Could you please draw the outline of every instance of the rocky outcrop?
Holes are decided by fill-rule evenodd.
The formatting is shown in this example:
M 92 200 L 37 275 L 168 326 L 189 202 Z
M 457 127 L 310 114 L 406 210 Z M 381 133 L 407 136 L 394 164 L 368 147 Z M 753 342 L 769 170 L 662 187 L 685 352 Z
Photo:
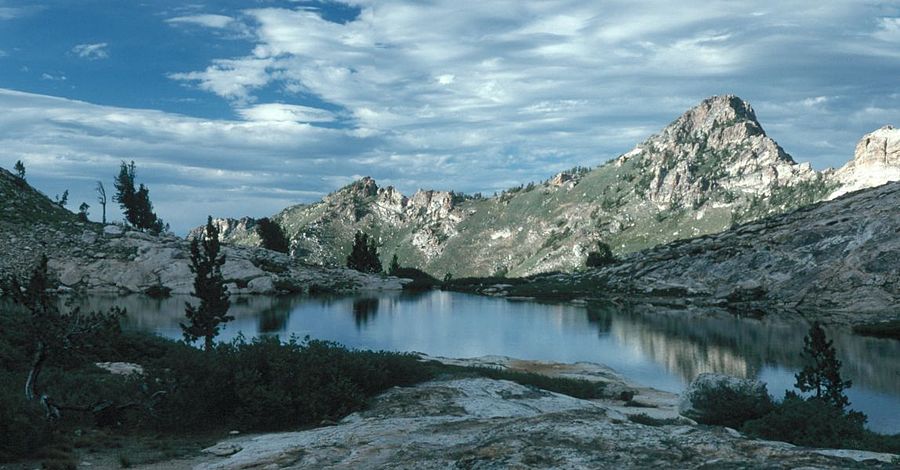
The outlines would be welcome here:
M 873 468 L 888 468 L 893 455 L 851 451 L 826 451 L 829 455 L 783 443 L 750 440 L 721 428 L 698 427 L 678 421 L 661 421 L 658 426 L 638 424 L 600 401 L 582 400 L 505 381 L 474 378 L 428 382 L 414 387 L 392 389 L 376 398 L 366 411 L 352 414 L 335 425 L 305 431 L 232 438 L 207 449 L 206 455 L 187 461 L 171 462 L 170 467 L 215 470 L 255 468 L 381 468 L 416 469 L 473 468 L 672 468 L 724 467 L 731 468 L 844 468 L 857 466 L 860 460 Z
M 708 98 L 636 147 L 613 161 L 590 170 L 578 167 L 560 173 L 545 182 L 513 188 L 489 198 L 438 191 L 419 191 L 408 198 L 392 187 L 381 187 L 368 176 L 324 198 L 320 203 L 290 207 L 272 218 L 281 223 L 292 240 L 293 254 L 311 264 L 342 265 L 357 230 L 365 231 L 376 237 L 385 260 L 396 254 L 401 265 L 420 268 L 441 279 L 449 272 L 455 276 L 522 276 L 551 271 L 570 271 L 581 265 L 599 240 L 609 244 L 618 256 L 679 240 L 720 232 L 734 225 L 789 211 L 853 190 L 881 184 L 900 172 L 900 162 L 896 156 L 896 130 L 885 128 L 863 138 L 854 161 L 842 170 L 818 172 L 805 163 L 798 164 L 774 140 L 767 136 L 750 104 L 731 94 Z M 236 231 L 227 239 L 237 244 L 258 245 L 258 240 Z
M 80 221 L 75 215 L 53 203 L 22 180 L 0 168 L 0 192 L 6 205 L 0 216 L 0 276 L 27 277 L 41 255 L 48 255 L 49 267 L 63 291 L 124 293 L 191 294 L 194 276 L 189 267 L 190 250 L 188 241 L 170 234 L 154 235 L 117 225 L 103 225 Z M 309 266 L 287 255 L 256 247 L 226 245 L 223 250 L 227 260 L 222 269 L 231 294 L 269 294 L 315 290 L 345 291 L 375 289 L 398 289 L 402 286 L 397 278 L 374 276 L 347 269 Z M 221 221 L 220 225 L 233 233 L 249 230 L 253 225 L 249 220 Z
M 773 216 L 719 233 L 664 245 L 627 256 L 613 266 L 572 274 L 544 276 L 535 280 L 531 290 L 540 291 L 540 283 L 580 286 L 602 296 L 608 294 L 668 303 L 670 299 L 690 305 L 721 308 L 754 315 L 801 314 L 830 323 L 857 324 L 897 317 L 896 305 L 900 305 L 900 206 L 900 181 L 849 194 L 786 214 Z
M 260 244 L 261 240 L 256 232 L 257 222 L 254 218 L 247 217 L 243 217 L 239 219 L 229 218 L 214 218 L 212 221 L 218 230 L 220 240 L 243 239 L 250 241 L 254 244 Z M 203 234 L 205 229 L 205 225 L 190 230 L 186 239 L 190 240 Z
M 853 159 L 834 173 L 833 179 L 841 184 L 839 188 L 828 197 L 832 199 L 843 194 L 865 188 L 878 186 L 893 181 L 900 181 L 900 130 L 888 125 L 864 136 L 857 144 Z

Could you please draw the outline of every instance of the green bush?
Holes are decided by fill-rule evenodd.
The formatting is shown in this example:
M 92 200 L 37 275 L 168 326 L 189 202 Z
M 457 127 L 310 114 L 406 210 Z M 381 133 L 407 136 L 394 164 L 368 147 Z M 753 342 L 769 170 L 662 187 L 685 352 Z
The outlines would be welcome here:
M 35 402 L 26 401 L 23 393 L 25 376 L 17 373 L 1 372 L 0 377 L 0 437 L 0 462 L 7 462 L 22 457 L 32 455 L 39 449 L 50 442 L 52 438 L 51 429 L 40 406 Z
M 846 412 L 823 400 L 805 399 L 789 392 L 781 402 L 776 404 L 772 410 L 764 416 L 747 422 L 742 429 L 747 434 L 764 439 L 784 441 L 803 446 L 834 448 L 847 448 L 896 453 L 900 452 L 900 433 L 892 436 L 877 434 L 865 429 L 866 416 L 859 412 Z
M 196 430 L 229 427 L 251 430 L 269 430 L 314 425 L 326 419 L 336 419 L 362 408 L 370 397 L 393 386 L 411 385 L 430 378 L 430 373 L 413 355 L 383 352 L 351 351 L 335 343 L 313 340 L 281 342 L 276 338 L 261 338 L 250 341 L 240 339 L 228 344 L 219 344 L 211 351 L 203 352 L 190 348 L 179 348 L 150 370 L 150 383 L 157 382 L 165 384 L 166 395 L 157 410 L 157 427 L 166 430 Z
M 692 396 L 692 404 L 696 413 L 688 416 L 703 424 L 720 425 L 738 429 L 747 421 L 764 416 L 772 410 L 774 405 L 768 395 L 760 395 L 746 392 L 725 386 L 710 386 L 696 389 Z

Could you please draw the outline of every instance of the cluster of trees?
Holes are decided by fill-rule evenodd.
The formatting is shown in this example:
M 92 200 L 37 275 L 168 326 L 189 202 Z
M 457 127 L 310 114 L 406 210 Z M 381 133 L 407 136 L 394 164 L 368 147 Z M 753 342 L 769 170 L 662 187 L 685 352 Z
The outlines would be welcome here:
M 613 264 L 617 261 L 609 245 L 601 241 L 598 241 L 596 251 L 589 252 L 585 264 L 588 267 L 600 267 Z
M 350 253 L 347 258 L 346 263 L 347 267 L 359 271 L 369 273 L 381 273 L 383 269 L 378 253 L 376 240 L 365 233 L 358 231 L 354 237 L 354 244 Z
M 263 248 L 287 254 L 290 250 L 290 244 L 280 224 L 267 218 L 262 218 L 257 221 L 256 231 L 261 240 Z
M 135 180 L 136 174 L 134 161 L 127 164 L 123 161 L 120 166 L 120 170 L 114 181 L 114 186 L 117 192 L 113 197 L 114 201 L 118 203 L 122 209 L 126 219 L 132 226 L 141 230 L 146 230 L 152 233 L 160 233 L 169 228 L 153 211 L 153 206 L 149 196 L 149 189 L 142 183 L 137 186 Z

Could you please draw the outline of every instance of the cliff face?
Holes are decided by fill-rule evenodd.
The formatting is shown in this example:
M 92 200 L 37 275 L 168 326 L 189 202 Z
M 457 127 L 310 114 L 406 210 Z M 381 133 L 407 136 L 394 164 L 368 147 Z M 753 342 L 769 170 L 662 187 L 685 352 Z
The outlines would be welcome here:
M 368 232 L 378 240 L 383 261 L 396 254 L 402 265 L 421 268 L 436 276 L 506 275 L 518 276 L 580 267 L 598 241 L 608 243 L 619 256 L 677 240 L 720 232 L 734 225 L 785 212 L 851 191 L 900 178 L 897 131 L 887 127 L 863 138 L 852 163 L 837 171 L 816 172 L 807 164 L 798 164 L 773 140 L 767 136 L 750 105 L 736 96 L 727 95 L 708 98 L 679 117 L 664 129 L 616 159 L 593 169 L 578 168 L 558 174 L 542 183 L 513 188 L 491 198 L 469 197 L 451 192 L 419 191 L 408 198 L 391 187 L 381 187 L 367 176 L 314 204 L 289 207 L 274 217 L 287 231 L 296 257 L 315 264 L 343 264 L 357 230 Z M 258 240 L 236 229 L 223 237 L 237 244 L 257 245 Z
M 849 192 L 880 185 L 892 181 L 900 181 L 900 130 L 888 125 L 864 136 L 857 144 L 853 159 L 834 173 L 833 178 L 840 186 L 829 198 L 833 198 Z

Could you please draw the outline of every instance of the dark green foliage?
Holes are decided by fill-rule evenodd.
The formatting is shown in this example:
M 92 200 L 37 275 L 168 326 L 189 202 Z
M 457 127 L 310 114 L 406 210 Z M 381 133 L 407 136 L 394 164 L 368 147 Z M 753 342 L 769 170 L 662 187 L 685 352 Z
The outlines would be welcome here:
M 347 258 L 347 267 L 358 271 L 370 273 L 378 273 L 382 272 L 382 266 L 378 255 L 376 242 L 374 238 L 365 233 L 357 231 L 354 237 L 354 244 L 351 252 Z
M 628 416 L 629 421 L 636 423 L 651 426 L 679 425 L 682 422 L 678 419 L 672 418 L 656 418 L 643 413 L 632 415 Z
M 402 287 L 405 290 L 413 291 L 430 289 L 438 286 L 442 283 L 438 279 L 421 270 L 414 268 L 397 267 L 391 275 L 407 279 L 412 279 L 412 282 L 406 284 Z
M 697 389 L 692 396 L 692 404 L 697 413 L 689 417 L 703 424 L 720 425 L 738 429 L 747 421 L 762 417 L 771 411 L 774 405 L 768 395 L 762 396 L 742 392 L 726 386 L 706 387 Z
M 205 350 L 211 350 L 214 337 L 218 335 L 220 324 L 233 320 L 233 317 L 227 314 L 230 303 L 221 268 L 225 262 L 225 255 L 221 253 L 221 248 L 218 229 L 212 222 L 212 217 L 209 215 L 204 234 L 193 239 L 191 243 L 191 271 L 195 274 L 193 296 L 200 298 L 200 304 L 196 307 L 187 302 L 185 312 L 189 323 L 181 325 L 186 342 L 193 342 L 200 338 L 205 338 Z
M 55 203 L 60 207 L 64 207 L 67 205 L 69 192 L 68 190 L 65 190 L 62 195 L 63 196 L 56 195 L 55 198 Z
M 882 338 L 890 338 L 900 340 L 900 319 L 889 321 L 853 326 L 854 333 L 861 335 Z
M 83 202 L 79 207 L 78 218 L 83 222 L 88 222 L 88 217 L 89 213 L 88 211 L 90 206 L 87 203 Z
M 167 229 L 163 222 L 153 211 L 153 207 L 149 197 L 149 189 L 142 184 L 135 186 L 135 165 L 134 161 L 127 164 L 122 160 L 119 173 L 114 180 L 114 186 L 117 192 L 113 197 L 114 201 L 118 203 L 122 209 L 127 221 L 133 226 L 141 230 L 147 230 L 153 233 L 159 233 Z
M 22 161 L 18 160 L 15 164 L 14 167 L 15 173 L 17 177 L 23 180 L 25 179 L 25 174 L 26 172 L 25 167 Z
M 852 386 L 851 381 L 844 381 L 840 374 L 841 361 L 837 359 L 835 349 L 831 341 L 827 339 L 824 331 L 820 323 L 816 322 L 811 325 L 808 335 L 804 339 L 804 345 L 802 356 L 805 363 L 804 368 L 797 374 L 795 387 L 802 392 L 814 392 L 814 398 L 829 403 L 838 409 L 842 410 L 850 404 L 843 390 Z
M 277 338 L 262 338 L 248 342 L 240 339 L 228 344 L 219 344 L 205 354 L 183 347 L 150 371 L 150 381 L 163 384 L 168 393 L 157 409 L 158 426 L 163 429 L 194 430 L 233 427 L 250 430 L 273 430 L 315 425 L 326 419 L 337 419 L 349 413 L 363 408 L 368 398 L 393 386 L 411 385 L 430 378 L 430 372 L 412 355 L 381 352 L 351 351 L 331 342 L 309 341 L 281 343 Z
M 865 429 L 866 416 L 858 412 L 846 412 L 821 399 L 812 399 L 806 400 L 788 391 L 783 401 L 777 404 L 773 411 L 760 418 L 747 422 L 741 430 L 747 434 L 763 439 L 784 441 L 803 446 L 834 448 L 847 448 L 896 453 L 900 451 L 900 434 L 891 436 L 877 434 Z
M 18 457 L 30 455 L 52 440 L 50 423 L 46 420 L 44 411 L 36 401 L 27 401 L 21 391 L 24 381 L 22 373 L 12 373 L 3 371 L 0 375 L 0 437 L 0 462 L 8 462 Z
M 260 236 L 263 248 L 283 253 L 289 253 L 289 242 L 280 224 L 267 218 L 262 218 L 257 221 L 256 233 Z
M 613 264 L 617 261 L 613 254 L 609 245 L 601 241 L 597 241 L 597 251 L 589 252 L 585 263 L 587 267 L 599 267 Z
M 397 273 L 400 268 L 400 264 L 399 263 L 397 254 L 396 253 L 392 256 L 387 273 L 392 276 L 397 276 Z

